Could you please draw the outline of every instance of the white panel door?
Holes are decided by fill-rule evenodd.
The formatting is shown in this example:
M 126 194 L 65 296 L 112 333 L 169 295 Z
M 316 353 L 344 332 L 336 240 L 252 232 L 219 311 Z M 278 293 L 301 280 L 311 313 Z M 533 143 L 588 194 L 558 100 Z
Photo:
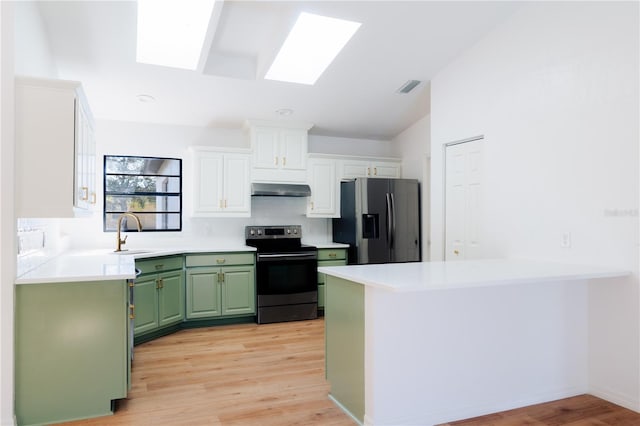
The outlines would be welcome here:
M 280 167 L 279 142 L 279 129 L 268 127 L 255 127 L 253 130 L 252 140 L 253 158 L 253 166 L 257 168 L 275 169 Z
M 372 177 L 387 178 L 401 178 L 400 168 L 400 164 L 392 162 L 373 162 L 370 168 Z
M 224 202 L 223 195 L 223 169 L 224 163 L 222 154 L 201 152 L 194 155 L 195 171 L 194 214 L 203 213 L 222 212 Z
M 341 177 L 344 179 L 351 179 L 361 177 L 368 177 L 370 171 L 369 162 L 365 161 L 351 160 L 343 160 L 342 163 L 342 168 Z
M 280 132 L 280 144 L 281 168 L 292 170 L 306 170 L 307 143 L 307 131 L 298 129 L 282 129 Z
M 311 189 L 311 195 L 308 201 L 307 217 L 339 217 L 337 193 L 339 184 L 336 177 L 336 165 L 334 160 L 322 159 L 313 159 L 308 161 L 309 175 L 309 182 Z
M 224 157 L 224 201 L 223 203 L 225 212 L 246 213 L 250 213 L 250 165 L 249 156 L 245 155 L 233 155 L 229 154 Z
M 446 147 L 445 182 L 445 260 L 477 259 L 482 256 L 480 212 L 482 208 L 482 140 L 476 140 Z

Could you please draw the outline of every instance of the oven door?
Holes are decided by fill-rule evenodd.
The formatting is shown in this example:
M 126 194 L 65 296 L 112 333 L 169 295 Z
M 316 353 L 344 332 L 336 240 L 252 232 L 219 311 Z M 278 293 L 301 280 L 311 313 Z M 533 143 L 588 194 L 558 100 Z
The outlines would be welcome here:
M 317 292 L 317 252 L 311 252 L 281 253 L 258 253 L 256 265 L 257 267 L 257 275 L 256 280 L 258 296 L 294 295 L 300 293 Z

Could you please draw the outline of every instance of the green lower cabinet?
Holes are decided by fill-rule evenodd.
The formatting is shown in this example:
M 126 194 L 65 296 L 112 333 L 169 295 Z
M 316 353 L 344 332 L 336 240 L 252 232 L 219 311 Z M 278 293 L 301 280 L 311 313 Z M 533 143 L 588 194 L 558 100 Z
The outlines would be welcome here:
M 249 267 L 244 266 L 242 267 L 226 267 L 222 268 L 223 280 L 221 291 L 221 307 L 222 315 L 255 314 L 256 310 L 255 269 L 253 266 Z
M 134 303 L 135 307 L 134 330 L 134 334 L 137 335 L 158 329 L 158 298 L 157 279 L 155 275 L 150 276 L 143 276 L 135 280 L 134 289 Z
M 15 407 L 17 425 L 47 424 L 112 414 L 112 400 L 127 397 L 129 369 L 128 354 L 128 286 L 124 280 L 16 285 L 15 326 Z
M 201 268 L 194 270 L 187 270 L 186 277 L 186 319 L 195 319 L 216 317 L 221 315 L 220 293 L 218 281 L 219 279 L 219 268 Z
M 255 266 L 226 266 L 224 267 L 207 267 L 187 268 L 186 277 L 186 319 L 203 319 L 239 315 L 255 315 Z
M 162 327 L 175 324 L 183 321 L 185 316 L 184 301 L 184 288 L 183 273 L 181 269 L 180 271 L 169 272 L 159 275 L 160 283 L 161 287 L 158 293 L 158 317 L 159 327 Z
M 318 249 L 318 267 L 339 266 L 347 265 L 346 254 L 346 249 Z M 325 274 L 318 273 L 317 281 L 318 283 L 318 308 L 325 308 L 325 285 L 326 279 Z
M 181 323 L 185 318 L 184 276 L 182 266 L 182 257 L 175 257 L 171 258 L 162 258 L 155 260 L 147 260 L 140 262 L 136 262 L 136 266 L 143 271 L 142 275 L 136 278 L 134 288 L 134 336 L 138 336 L 157 331 L 169 326 Z M 173 268 L 180 267 L 180 269 L 155 273 L 149 272 L 155 270 L 160 271 L 168 267 Z

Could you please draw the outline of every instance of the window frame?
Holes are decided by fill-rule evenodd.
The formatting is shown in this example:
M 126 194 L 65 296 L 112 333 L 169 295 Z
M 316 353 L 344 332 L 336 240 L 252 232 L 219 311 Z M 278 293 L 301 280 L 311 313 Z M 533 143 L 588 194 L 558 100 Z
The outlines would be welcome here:
M 133 155 L 125 155 L 105 154 L 103 160 L 103 232 L 117 232 L 117 229 L 107 229 L 107 214 L 121 214 L 125 212 L 107 211 L 107 197 L 111 195 L 120 196 L 178 196 L 179 206 L 179 211 L 161 211 L 157 212 L 141 211 L 128 211 L 135 214 L 147 215 L 178 214 L 179 218 L 179 225 L 177 229 L 147 229 L 143 228 L 141 232 L 181 232 L 183 223 L 183 166 L 181 158 Z M 107 190 L 107 176 L 127 176 L 150 177 L 158 177 L 177 178 L 179 181 L 179 192 L 155 192 L 151 191 L 131 193 L 121 192 L 113 192 Z M 110 157 L 147 159 L 152 160 L 171 160 L 178 161 L 179 169 L 178 174 L 151 174 L 107 173 L 107 162 Z

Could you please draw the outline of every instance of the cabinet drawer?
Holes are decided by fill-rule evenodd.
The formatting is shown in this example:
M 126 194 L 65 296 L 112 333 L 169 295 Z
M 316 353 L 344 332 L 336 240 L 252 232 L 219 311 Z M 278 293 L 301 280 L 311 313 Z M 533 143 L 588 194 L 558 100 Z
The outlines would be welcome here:
M 243 265 L 254 265 L 254 254 L 248 252 L 246 253 L 223 253 L 213 254 L 191 255 L 186 255 L 186 266 L 189 267 L 214 266 Z
M 182 269 L 183 265 L 183 260 L 182 256 L 174 256 L 172 257 L 157 258 L 146 260 L 142 260 L 136 261 L 136 268 L 140 270 L 142 274 L 153 273 L 174 270 L 178 269 Z
M 318 261 L 329 260 L 333 260 L 346 259 L 346 249 L 318 249 Z M 322 266 L 328 266 L 327 264 Z

